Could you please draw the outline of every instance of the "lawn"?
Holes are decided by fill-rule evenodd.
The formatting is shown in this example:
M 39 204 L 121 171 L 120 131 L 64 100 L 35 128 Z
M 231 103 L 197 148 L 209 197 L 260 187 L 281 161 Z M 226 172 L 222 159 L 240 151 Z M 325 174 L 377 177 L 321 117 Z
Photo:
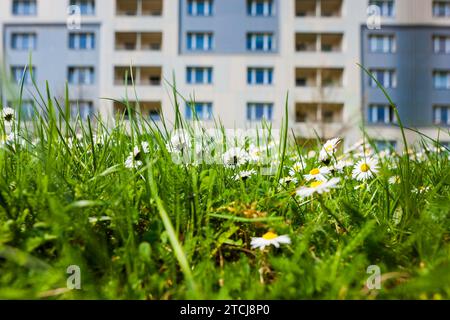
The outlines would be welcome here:
M 176 104 L 177 120 L 171 125 L 164 120 L 157 126 L 141 116 L 137 110 L 129 110 L 130 119 L 117 118 L 114 127 L 97 117 L 84 121 L 70 116 L 67 105 L 61 105 L 49 95 L 37 101 L 37 108 L 45 111 L 26 122 L 17 111 L 3 107 L 0 133 L 0 299 L 383 299 L 448 299 L 450 295 L 450 151 L 435 141 L 424 139 L 421 145 L 407 145 L 404 151 L 378 150 L 362 132 L 363 141 L 347 149 L 338 137 L 325 143 L 320 140 L 312 151 L 297 143 L 285 122 L 279 132 L 264 122 L 257 131 L 226 130 L 217 122 L 213 131 L 183 120 Z

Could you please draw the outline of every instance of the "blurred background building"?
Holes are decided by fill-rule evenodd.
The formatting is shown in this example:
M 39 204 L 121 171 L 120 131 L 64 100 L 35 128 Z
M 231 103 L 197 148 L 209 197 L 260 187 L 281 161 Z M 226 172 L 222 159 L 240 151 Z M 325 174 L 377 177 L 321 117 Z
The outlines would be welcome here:
M 301 141 L 307 144 L 319 138 L 344 137 L 346 145 L 360 139 L 362 125 L 382 148 L 390 145 L 399 146 L 401 138 L 393 109 L 382 92 L 357 64 L 363 64 L 385 88 L 398 108 L 403 124 L 448 143 L 450 120 L 450 0 L 1 0 L 0 5 L 0 51 L 3 67 L 1 77 L 1 102 L 20 109 L 24 116 L 32 116 L 33 106 L 41 100 L 32 84 L 32 76 L 43 93 L 46 80 L 55 99 L 63 104 L 66 81 L 69 89 L 72 112 L 85 118 L 98 112 L 112 121 L 116 114 L 123 115 L 126 111 L 120 100 L 139 101 L 140 108 L 147 118 L 158 122 L 162 114 L 169 122 L 175 118 L 172 84 L 186 100 L 194 101 L 197 116 L 207 124 L 219 118 L 227 128 L 249 128 L 268 120 L 275 128 L 280 127 L 289 91 L 288 108 L 291 127 Z M 191 108 L 180 98 L 181 109 L 186 118 L 193 119 Z M 23 102 L 18 104 L 19 82 L 24 78 Z M 418 136 L 408 130 L 408 139 L 415 140 Z M 23 73 L 31 61 L 32 72 Z

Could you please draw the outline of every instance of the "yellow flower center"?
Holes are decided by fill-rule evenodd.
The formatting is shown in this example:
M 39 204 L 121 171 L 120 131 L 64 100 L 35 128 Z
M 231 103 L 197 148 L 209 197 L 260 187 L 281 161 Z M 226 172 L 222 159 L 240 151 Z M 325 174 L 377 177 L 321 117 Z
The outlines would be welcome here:
M 310 171 L 310 175 L 318 175 L 320 172 L 320 170 L 316 168 L 315 168 Z
M 278 237 L 278 235 L 270 231 L 268 232 L 261 237 L 266 240 L 270 240 L 274 239 Z
M 325 147 L 325 150 L 328 151 L 332 151 L 333 149 L 333 145 L 329 145 Z
M 312 187 L 310 188 L 316 188 L 323 184 L 323 181 L 316 181 L 312 182 L 310 186 Z
M 368 172 L 370 169 L 369 165 L 368 165 L 365 163 L 361 165 L 360 168 L 362 172 Z

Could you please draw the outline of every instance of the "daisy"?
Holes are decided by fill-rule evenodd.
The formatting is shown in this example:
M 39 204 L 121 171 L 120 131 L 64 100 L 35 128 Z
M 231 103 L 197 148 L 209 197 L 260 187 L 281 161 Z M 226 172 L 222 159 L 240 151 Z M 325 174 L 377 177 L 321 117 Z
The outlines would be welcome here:
M 341 141 L 341 139 L 339 138 L 333 138 L 335 139 L 328 140 L 323 146 L 319 154 L 319 160 L 321 161 L 325 161 L 329 160 L 332 155 L 336 152 L 337 147 Z
M 139 146 L 135 146 L 133 150 L 129 155 L 125 161 L 125 167 L 129 169 L 136 169 L 143 165 L 142 159 L 142 155 L 141 150 Z M 149 145 L 146 141 L 141 143 L 142 151 L 146 154 L 148 154 L 150 150 L 149 149 Z
M 311 183 L 309 187 L 304 186 L 304 187 L 299 188 L 296 193 L 299 197 L 305 198 L 310 196 L 316 193 L 320 194 L 328 192 L 332 189 L 339 187 L 336 185 L 340 182 L 340 178 L 333 178 L 327 181 L 315 181 Z
M 141 146 L 142 150 L 145 154 L 148 154 L 150 150 L 149 149 L 149 143 L 147 142 L 141 142 Z M 138 153 L 139 155 L 140 150 L 139 146 L 135 146 L 133 150 L 133 154 L 137 155 Z
M 352 175 L 353 179 L 355 179 L 359 181 L 363 181 L 371 178 L 378 173 L 379 169 L 378 165 L 378 161 L 374 158 L 369 158 L 365 159 L 362 159 L 356 163 L 356 164 L 353 169 Z
M 388 181 L 390 185 L 391 184 L 396 184 L 400 183 L 400 176 L 396 175 L 392 176 L 391 176 Z
M 237 166 L 245 164 L 248 160 L 248 153 L 244 150 L 241 148 L 236 147 L 228 150 L 222 155 L 223 164 L 227 166 Z
M 264 155 L 263 149 L 254 145 L 251 145 L 248 152 L 249 160 L 254 163 L 257 163 L 261 161 Z
M 336 163 L 332 164 L 332 170 L 336 172 L 343 173 L 345 167 L 351 166 L 353 165 L 353 161 L 349 160 L 338 160 Z
M 291 183 L 296 184 L 298 183 L 298 179 L 294 177 L 290 176 L 286 176 L 288 177 L 281 178 L 279 181 L 279 185 L 280 184 L 284 185 L 285 184 L 287 185 Z
M 2 147 L 6 145 L 10 145 L 14 142 L 14 138 L 15 138 L 13 133 L 8 134 L 10 135 L 4 135 L 0 136 L 0 147 Z
M 2 116 L 5 122 L 8 123 L 12 123 L 14 119 L 15 115 L 15 110 L 9 107 L 4 107 L 2 111 Z
M 191 139 L 189 133 L 185 131 L 181 130 L 179 130 L 174 134 L 170 140 L 170 143 L 167 143 L 166 147 L 169 152 L 182 152 L 182 151 L 190 148 L 191 144 Z
M 263 251 L 266 246 L 268 246 L 272 245 L 279 249 L 281 243 L 282 244 L 290 244 L 291 242 L 290 237 L 287 235 L 283 235 L 279 236 L 275 233 L 269 231 L 261 237 L 252 237 L 251 241 L 251 245 L 252 249 L 259 248 Z
M 245 170 L 240 172 L 234 176 L 234 180 L 245 180 L 254 175 L 257 173 L 255 169 L 250 169 L 252 170 Z
M 313 180 L 314 179 L 320 181 L 326 181 L 327 179 L 326 175 L 327 176 L 330 172 L 330 169 L 326 167 L 318 167 L 320 168 L 315 168 L 311 170 L 310 170 L 309 174 L 305 174 L 304 176 L 307 181 Z
M 304 162 L 302 160 L 294 163 L 289 171 L 289 175 L 292 176 L 297 175 L 295 174 L 299 173 L 304 170 L 306 166 Z
M 422 194 L 427 192 L 431 189 L 430 188 L 429 186 L 422 186 L 418 188 L 416 187 L 412 189 L 412 192 L 416 194 Z

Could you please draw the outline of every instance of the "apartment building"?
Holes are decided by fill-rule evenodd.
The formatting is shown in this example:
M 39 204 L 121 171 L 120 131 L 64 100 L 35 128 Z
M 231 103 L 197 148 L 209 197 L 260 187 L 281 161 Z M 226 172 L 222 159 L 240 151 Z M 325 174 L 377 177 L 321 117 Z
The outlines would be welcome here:
M 2 102 L 12 104 L 31 51 L 34 78 L 41 89 L 47 79 L 56 100 L 63 100 L 65 82 L 69 83 L 73 112 L 79 111 L 84 116 L 98 112 L 112 124 L 116 115 L 129 116 L 121 101 L 128 98 L 149 119 L 157 123 L 162 116 L 170 122 L 175 118 L 172 85 L 176 83 L 176 89 L 189 103 L 179 99 L 182 114 L 188 119 L 194 119 L 193 110 L 206 125 L 213 125 L 213 119 L 220 119 L 226 128 L 250 128 L 260 125 L 263 119 L 272 123 L 274 128 L 280 128 L 288 92 L 288 108 L 291 127 L 301 142 L 310 143 L 318 137 L 325 139 L 342 135 L 347 146 L 360 139 L 362 123 L 382 147 L 389 143 L 399 146 L 400 134 L 387 101 L 356 63 L 365 65 L 387 89 L 392 96 L 406 125 L 417 128 L 434 137 L 439 133 L 438 127 L 449 126 L 450 48 L 450 1 L 442 0 L 57 0 L 5 0 L 0 2 L 0 50 L 3 63 Z M 32 101 L 33 89 L 29 77 L 25 76 L 25 101 Z M 374 10 L 368 6 L 376 6 L 375 26 L 370 23 Z M 26 114 L 30 108 L 26 103 L 21 106 Z M 414 141 L 418 137 L 409 132 L 409 138 Z M 450 139 L 440 132 L 441 140 Z M 80 22 L 78 29 L 72 25 Z
M 369 30 L 366 25 L 361 25 L 362 53 L 361 59 L 362 63 L 386 89 L 397 108 L 404 126 L 421 132 L 448 145 L 450 141 L 448 130 L 450 111 L 450 1 L 400 0 L 394 1 L 378 0 L 372 2 L 380 6 L 383 21 L 381 29 Z M 369 135 L 383 138 L 387 144 L 398 146 L 402 142 L 394 111 L 375 82 L 370 79 L 366 74 L 362 73 L 362 104 Z M 417 141 L 421 137 L 412 130 L 406 130 L 408 140 Z

